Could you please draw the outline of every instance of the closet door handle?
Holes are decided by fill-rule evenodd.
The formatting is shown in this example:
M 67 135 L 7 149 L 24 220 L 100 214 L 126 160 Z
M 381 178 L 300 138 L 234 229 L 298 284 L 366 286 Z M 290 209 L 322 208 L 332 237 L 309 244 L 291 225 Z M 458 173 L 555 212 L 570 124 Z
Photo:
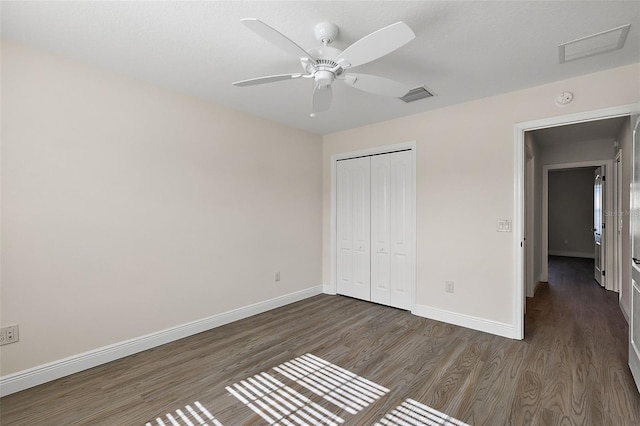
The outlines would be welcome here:
M 637 265 L 640 265 L 640 259 L 634 257 L 633 259 L 632 257 L 633 262 Z

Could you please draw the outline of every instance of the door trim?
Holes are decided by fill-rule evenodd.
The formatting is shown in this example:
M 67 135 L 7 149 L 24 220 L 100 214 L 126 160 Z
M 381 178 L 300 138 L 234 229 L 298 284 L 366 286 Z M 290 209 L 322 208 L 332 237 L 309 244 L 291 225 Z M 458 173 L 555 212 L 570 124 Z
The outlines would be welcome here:
M 522 245 L 524 236 L 524 202 L 525 190 L 524 186 L 525 160 L 525 152 L 524 135 L 526 131 L 577 123 L 629 115 L 640 112 L 640 103 L 620 106 L 553 117 L 517 123 L 514 124 L 514 208 L 513 231 L 514 275 L 513 300 L 512 304 L 514 333 L 513 338 L 520 340 L 524 339 L 524 309 L 523 302 L 525 293 L 524 284 L 524 250 Z
M 621 296 L 623 261 L 623 240 L 622 235 L 619 231 L 622 210 L 622 201 L 624 194 L 622 186 L 623 172 L 623 166 L 622 159 L 623 153 L 621 147 L 616 154 L 613 163 L 613 195 L 613 209 L 614 215 L 613 244 L 615 265 L 614 266 L 613 282 L 612 286 L 614 291 L 618 292 Z
M 416 302 L 416 258 L 417 260 L 416 215 L 417 208 L 416 201 L 416 149 L 417 145 L 415 141 L 401 143 L 371 148 L 332 155 L 330 161 L 331 184 L 330 217 L 330 281 L 329 285 L 324 287 L 324 293 L 336 295 L 337 289 L 337 219 L 337 188 L 336 169 L 337 161 L 358 157 L 384 154 L 402 150 L 407 150 L 411 151 L 411 163 L 412 167 L 411 174 L 411 178 L 413 181 L 413 194 L 411 195 L 413 203 L 413 209 L 411 223 L 411 235 L 413 235 L 411 260 L 411 273 L 410 282 L 413 283 L 411 291 L 410 304 L 410 310 L 412 310 Z

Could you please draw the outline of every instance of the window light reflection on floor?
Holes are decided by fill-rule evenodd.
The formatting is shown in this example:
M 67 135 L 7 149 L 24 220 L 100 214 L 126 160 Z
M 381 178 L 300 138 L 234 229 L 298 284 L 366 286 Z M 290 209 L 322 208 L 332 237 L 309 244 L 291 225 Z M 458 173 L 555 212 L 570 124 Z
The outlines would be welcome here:
M 328 425 L 335 426 L 344 423 L 343 419 L 320 406 L 270 375 L 263 372 L 226 388 L 230 393 L 270 424 L 299 425 Z
M 154 423 L 150 422 L 146 422 L 146 426 L 222 426 L 221 424 L 200 402 L 196 401 L 193 405 L 196 407 L 195 409 L 190 405 L 185 406 L 184 409 L 178 409 L 173 413 L 168 413 L 162 418 L 160 417 L 156 418 Z
M 306 354 L 274 368 L 275 371 L 292 380 L 328 401 L 350 413 L 355 414 L 369 405 L 389 391 L 388 389 L 311 354 Z
M 356 414 L 387 393 L 388 389 L 311 354 L 305 354 L 282 364 L 272 369 L 287 379 L 309 390 L 335 406 L 351 414 Z M 263 372 L 226 388 L 233 395 L 270 424 L 313 426 L 318 425 L 338 425 L 344 423 L 343 419 L 280 381 L 272 375 Z
M 426 405 L 420 403 L 412 399 L 407 399 L 399 406 L 386 415 L 374 426 L 471 426 L 463 422 L 447 415 Z

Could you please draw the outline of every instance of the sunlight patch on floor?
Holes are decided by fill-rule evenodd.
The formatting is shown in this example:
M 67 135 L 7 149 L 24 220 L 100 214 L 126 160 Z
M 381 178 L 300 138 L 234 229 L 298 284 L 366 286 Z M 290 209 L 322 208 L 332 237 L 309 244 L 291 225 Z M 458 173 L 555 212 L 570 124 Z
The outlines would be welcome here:
M 272 425 L 279 423 L 287 425 L 328 425 L 335 426 L 344 423 L 343 419 L 315 403 L 267 373 L 261 373 L 226 388 L 230 393 Z
M 279 373 L 322 397 L 326 400 L 352 414 L 356 414 L 387 393 L 388 389 L 311 354 L 300 356 L 273 369 Z
M 194 409 L 191 405 L 187 405 L 182 409 L 178 409 L 174 412 L 166 414 L 163 418 L 159 417 L 155 419 L 155 422 L 147 422 L 145 426 L 222 426 L 221 423 L 199 402 L 197 401 L 192 404 L 196 407 Z
M 339 426 L 345 423 L 344 419 L 330 410 L 330 405 L 338 408 L 333 411 L 355 415 L 388 393 L 388 389 L 314 355 L 308 353 L 272 368 L 279 374 L 260 373 L 225 387 L 228 392 L 270 425 L 301 426 Z M 406 399 L 398 406 L 384 416 L 373 426 L 470 426 L 465 423 L 412 399 Z M 146 423 L 146 426 L 223 426 L 199 401 Z M 324 407 L 291 387 L 302 386 L 327 402 L 319 401 Z M 282 375 L 284 382 L 274 376 Z
M 420 403 L 412 399 L 407 399 L 399 406 L 386 415 L 374 426 L 469 426 L 469 425 L 445 414 L 426 405 Z

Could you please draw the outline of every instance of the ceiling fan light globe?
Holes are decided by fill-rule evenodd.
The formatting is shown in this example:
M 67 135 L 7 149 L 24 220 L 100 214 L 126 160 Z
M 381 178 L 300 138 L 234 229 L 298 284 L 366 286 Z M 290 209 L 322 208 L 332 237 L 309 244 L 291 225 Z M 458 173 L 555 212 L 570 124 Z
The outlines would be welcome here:
M 316 72 L 314 76 L 316 84 L 319 87 L 325 87 L 331 85 L 335 77 L 333 73 L 329 71 L 320 70 Z

